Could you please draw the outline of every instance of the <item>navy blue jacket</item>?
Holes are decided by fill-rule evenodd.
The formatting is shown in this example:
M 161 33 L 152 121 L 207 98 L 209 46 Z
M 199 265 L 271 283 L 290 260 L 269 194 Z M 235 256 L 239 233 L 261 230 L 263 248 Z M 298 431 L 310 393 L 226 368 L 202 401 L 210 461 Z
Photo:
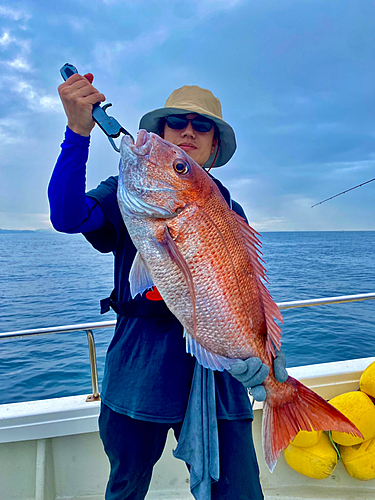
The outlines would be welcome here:
M 147 317 L 136 317 L 119 314 L 114 335 L 108 349 L 101 395 L 102 401 L 114 411 L 142 420 L 171 423 L 183 420 L 189 394 L 196 359 L 186 353 L 181 324 L 173 315 L 162 313 Z M 85 209 L 82 203 L 84 192 L 85 165 L 89 141 L 78 136 L 68 129 L 50 184 L 49 192 L 52 220 L 64 220 L 65 227 L 56 228 L 68 232 L 83 232 L 88 241 L 100 252 L 113 252 L 115 261 L 114 270 L 114 296 L 117 301 L 132 304 L 147 300 L 146 293 L 131 300 L 128 276 L 136 251 L 123 222 L 117 202 L 117 177 L 110 177 L 96 188 L 87 193 Z M 218 418 L 231 419 L 252 418 L 252 410 L 247 392 L 242 384 L 225 371 L 215 373 Z M 225 198 L 236 212 L 245 217 L 242 207 L 230 199 L 229 191 L 218 181 L 214 179 Z M 67 211 L 76 214 L 73 203 L 81 204 L 81 222 L 75 219 L 70 230 Z M 69 186 L 69 206 L 63 206 L 66 196 L 58 186 Z M 165 309 L 165 303 L 154 302 L 156 308 Z M 99 228 L 94 220 L 96 216 L 100 221 Z

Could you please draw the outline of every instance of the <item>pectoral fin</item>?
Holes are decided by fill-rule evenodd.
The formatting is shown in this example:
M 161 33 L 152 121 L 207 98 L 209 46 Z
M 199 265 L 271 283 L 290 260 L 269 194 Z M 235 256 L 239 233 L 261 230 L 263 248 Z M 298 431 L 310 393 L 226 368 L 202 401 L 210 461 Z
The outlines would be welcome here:
M 130 291 L 133 299 L 137 294 L 142 294 L 146 290 L 152 288 L 154 284 L 147 267 L 145 262 L 139 253 L 137 252 L 131 267 L 129 275 Z
M 156 239 L 161 248 L 166 252 L 171 259 L 178 267 L 182 273 L 185 278 L 188 288 L 190 301 L 191 301 L 193 312 L 194 338 L 196 338 L 196 327 L 197 323 L 196 314 L 196 297 L 194 284 L 192 275 L 188 265 L 171 235 L 168 227 L 164 226 L 160 230 L 156 236 Z

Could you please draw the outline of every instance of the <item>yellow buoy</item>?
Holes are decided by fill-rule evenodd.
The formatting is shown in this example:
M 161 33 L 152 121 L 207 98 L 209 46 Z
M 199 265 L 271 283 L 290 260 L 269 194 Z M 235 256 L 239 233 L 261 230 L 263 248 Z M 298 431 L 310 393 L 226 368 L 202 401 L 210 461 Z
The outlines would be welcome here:
M 375 407 L 370 398 L 365 393 L 358 391 L 354 392 L 347 392 L 332 399 L 328 402 L 331 404 L 347 417 L 358 429 L 364 437 L 363 439 L 359 437 L 347 433 L 332 431 L 332 437 L 335 442 L 341 445 L 350 446 L 358 444 L 373 438 L 375 437 Z
M 329 438 L 326 434 L 322 434 L 318 442 L 314 445 L 310 447 L 297 447 L 290 443 L 284 451 L 284 455 L 288 465 L 298 472 L 306 476 L 316 479 L 324 479 L 330 476 L 333 472 L 337 463 L 337 454 L 331 443 Z
M 375 439 L 373 439 L 356 445 L 350 446 L 339 446 L 341 456 L 344 466 L 349 474 L 356 479 L 364 481 L 375 479 Z
M 374 397 L 375 399 L 375 362 L 374 362 L 368 366 L 364 371 L 361 376 L 359 384 L 360 388 L 360 390 L 368 395 Z
M 315 445 L 319 440 L 321 436 L 323 431 L 322 430 L 316 431 L 315 430 L 307 431 L 301 430 L 291 442 L 292 446 L 303 447 L 309 447 Z

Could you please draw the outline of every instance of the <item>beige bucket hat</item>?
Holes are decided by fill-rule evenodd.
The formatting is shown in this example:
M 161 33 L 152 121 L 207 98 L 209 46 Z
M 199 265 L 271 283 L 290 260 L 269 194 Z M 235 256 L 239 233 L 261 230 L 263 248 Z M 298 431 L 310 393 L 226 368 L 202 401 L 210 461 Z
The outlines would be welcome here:
M 222 110 L 220 100 L 214 96 L 212 92 L 206 89 L 193 85 L 186 85 L 173 91 L 166 101 L 164 108 L 157 109 L 146 114 L 140 120 L 139 128 L 144 129 L 149 132 L 159 133 L 160 120 L 170 115 L 196 113 L 212 120 L 216 125 L 219 131 L 219 142 L 218 146 L 219 150 L 214 152 L 205 164 L 210 166 L 217 152 L 217 157 L 213 167 L 218 167 L 227 163 L 233 155 L 236 149 L 236 141 L 233 129 L 222 119 Z

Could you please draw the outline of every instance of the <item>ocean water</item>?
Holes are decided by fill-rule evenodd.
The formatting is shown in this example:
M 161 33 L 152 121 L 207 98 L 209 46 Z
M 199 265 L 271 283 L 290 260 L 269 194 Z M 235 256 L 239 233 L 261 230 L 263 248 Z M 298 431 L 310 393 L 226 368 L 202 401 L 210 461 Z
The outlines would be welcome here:
M 100 316 L 99 300 L 108 296 L 112 289 L 113 273 L 113 258 L 111 254 L 101 254 L 93 249 L 82 235 L 68 235 L 52 232 L 11 232 L 0 235 L 0 332 L 102 321 L 116 318 L 113 312 Z M 262 234 L 263 252 L 270 284 L 269 289 L 276 302 L 375 292 L 375 232 L 275 232 Z M 0 340 L 0 404 L 91 393 L 91 379 L 86 334 L 82 332 Z M 375 356 L 375 299 L 364 302 L 303 308 L 284 311 L 283 344 L 288 366 L 294 366 Z M 103 376 L 105 354 L 114 329 L 94 331 L 96 345 L 99 381 Z

